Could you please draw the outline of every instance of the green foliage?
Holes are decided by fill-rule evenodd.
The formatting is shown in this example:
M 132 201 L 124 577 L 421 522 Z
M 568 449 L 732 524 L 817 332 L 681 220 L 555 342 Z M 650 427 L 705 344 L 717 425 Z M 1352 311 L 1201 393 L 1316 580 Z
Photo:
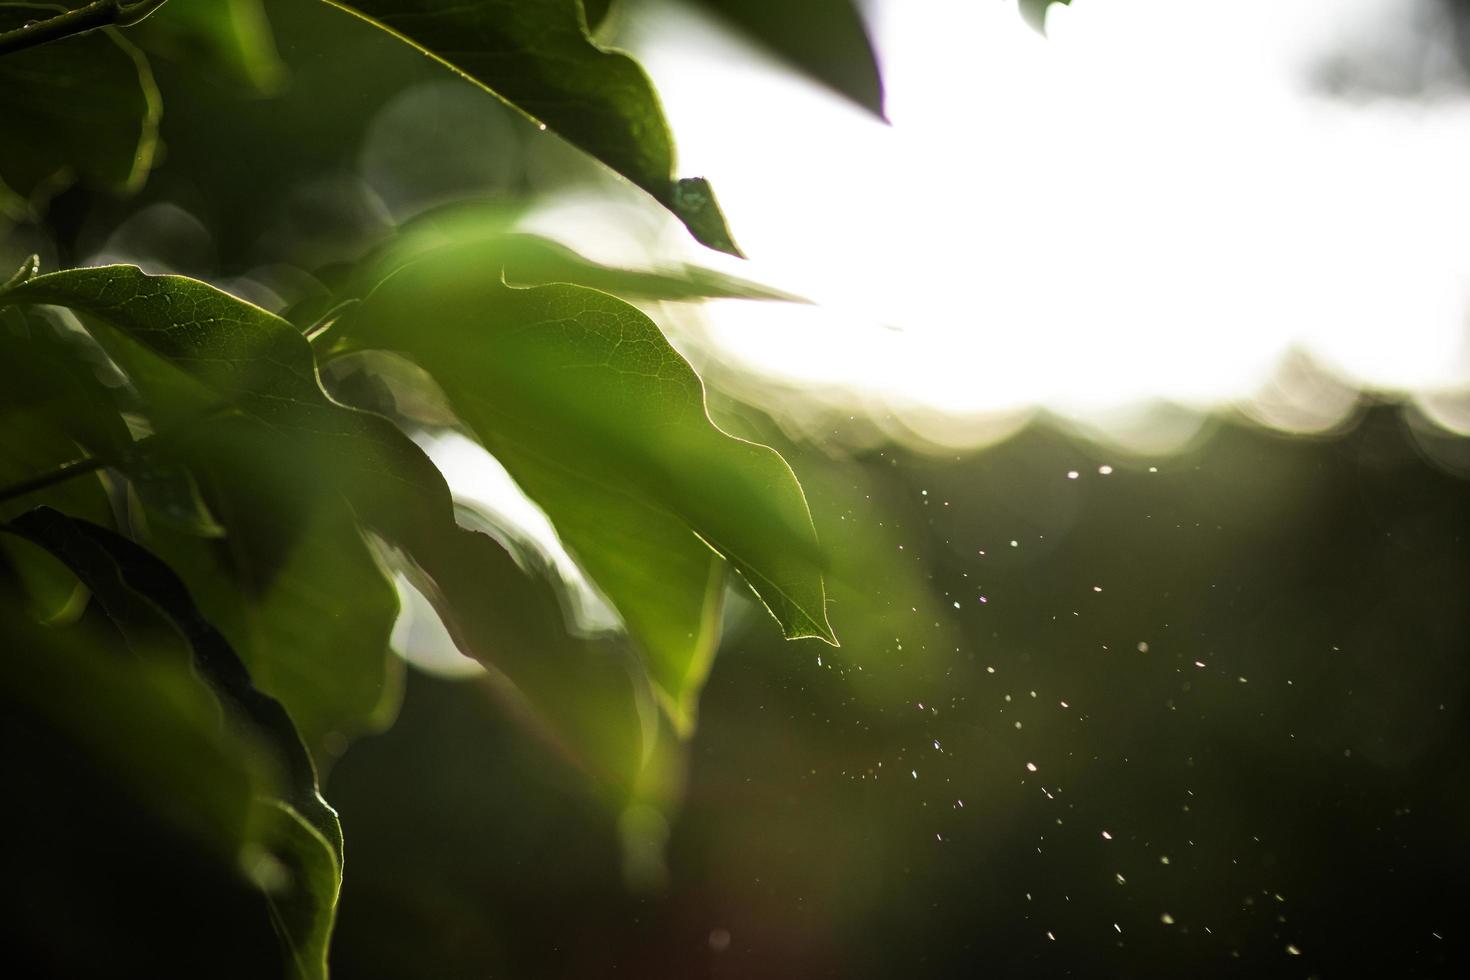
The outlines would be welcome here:
M 82 180 L 123 193 L 139 189 L 153 163 L 160 113 L 160 98 L 147 61 L 134 45 L 111 29 L 57 41 L 47 46 L 0 56 L 0 119 L 4 119 L 5 149 L 0 156 L 0 216 L 22 217 L 74 181 Z M 52 5 L 0 2 L 0 32 L 14 29 L 59 9 Z
M 797 298 L 706 268 L 613 268 L 516 226 L 530 192 L 511 176 L 491 195 L 432 208 L 394 229 L 348 235 L 352 248 L 291 251 L 267 234 L 225 262 L 236 285 L 81 261 L 141 203 L 190 206 L 225 227 L 297 181 L 287 144 L 304 133 L 269 118 L 316 50 L 404 51 L 387 95 L 410 83 L 414 50 L 427 54 L 647 192 L 708 247 L 739 254 L 705 181 L 676 177 L 673 141 L 649 79 L 633 59 L 595 43 L 588 27 L 612 26 L 608 3 L 327 0 L 367 23 L 327 14 L 345 39 L 291 35 L 266 22 L 310 23 L 310 14 L 254 0 L 97 0 L 60 6 L 0 2 L 0 247 L 39 247 L 0 288 L 0 598 L 9 659 L 0 674 L 4 710 L 36 752 L 30 767 L 50 790 L 127 801 L 166 833 L 182 833 L 229 900 L 258 901 L 290 977 L 324 977 L 343 866 L 343 832 L 316 779 L 356 736 L 391 725 L 401 696 L 403 661 L 390 647 L 404 583 L 426 596 L 457 650 L 483 665 L 497 701 L 585 775 L 597 798 L 628 815 L 630 862 L 656 877 L 665 810 L 678 800 L 682 750 L 719 643 L 728 589 L 749 588 L 788 636 L 837 641 L 826 615 L 825 560 L 798 479 L 776 450 L 729 434 L 710 420 L 702 381 L 655 324 L 659 304 L 717 297 L 794 302 Z M 711 1 L 704 4 L 819 81 L 881 114 L 881 84 L 860 18 L 847 0 L 803 7 Z M 540 510 L 617 623 L 593 628 L 578 620 L 561 573 L 517 532 L 458 501 L 421 442 L 455 431 L 488 450 Z M 230 166 L 231 119 L 215 107 L 234 104 L 245 129 L 278 137 L 286 176 L 254 192 L 249 162 Z M 330 168 L 344 132 L 325 109 L 303 158 Z M 168 951 L 192 973 L 224 970 L 224 958 L 174 935 Z M 187 125 L 159 135 L 163 103 L 176 104 Z M 269 275 L 256 279 L 236 257 L 248 251 Z
M 155 46 L 198 62 L 201 72 L 219 71 L 264 96 L 279 91 L 286 82 L 287 71 L 280 59 L 270 27 L 260 0 L 193 0 L 187 3 L 167 3 L 139 27 L 153 37 Z
M 720 433 L 707 417 L 700 381 L 645 315 L 610 296 L 569 284 L 515 289 L 496 279 L 477 248 L 450 247 L 403 268 L 344 316 L 340 329 L 344 344 L 407 352 L 439 382 L 457 415 L 547 513 L 566 544 L 620 612 L 681 729 L 692 723 L 692 700 L 705 674 L 717 635 L 722 556 L 749 581 L 791 637 L 815 636 L 834 641 L 826 616 L 815 536 L 797 481 L 777 453 Z
M 77 574 L 133 656 L 179 665 L 189 663 L 219 701 L 229 727 L 239 726 L 266 751 L 280 773 L 279 787 L 271 792 L 257 785 L 245 806 L 208 797 L 193 806 L 219 805 L 223 813 L 189 814 L 201 834 L 243 822 L 228 839 L 237 856 L 249 841 L 266 848 L 279 873 L 261 884 L 298 978 L 325 977 L 327 944 L 341 878 L 342 834 L 336 814 L 319 795 L 313 763 L 282 704 L 255 689 L 244 666 L 221 634 L 200 615 L 183 584 L 165 564 L 136 544 L 102 527 L 41 506 L 11 521 L 5 529 L 47 550 Z M 126 758 L 136 769 L 126 775 L 145 784 L 153 779 L 184 776 L 169 769 L 158 771 L 151 753 L 140 759 Z M 199 793 L 194 787 L 163 797 L 167 801 Z M 235 749 L 237 767 L 249 766 Z M 167 755 L 173 748 L 172 739 L 158 755 Z M 165 682 L 187 688 L 187 680 Z
M 675 178 L 673 142 L 651 83 L 639 65 L 627 55 L 599 48 L 590 37 L 580 0 L 519 0 L 513 3 L 448 0 L 326 0 L 388 30 L 496 95 L 626 177 L 679 217 L 702 244 L 739 255 L 708 183 L 701 178 Z

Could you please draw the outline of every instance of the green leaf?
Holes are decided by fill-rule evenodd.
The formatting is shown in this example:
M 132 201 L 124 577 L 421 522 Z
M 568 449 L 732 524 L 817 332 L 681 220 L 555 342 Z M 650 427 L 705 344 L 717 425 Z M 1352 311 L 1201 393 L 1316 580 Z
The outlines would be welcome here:
M 155 657 L 142 660 L 120 655 L 74 629 L 56 629 L 37 625 L 17 609 L 6 590 L 0 588 L 0 621 L 7 648 L 0 669 L 0 699 L 8 716 L 15 711 L 39 721 L 101 764 L 137 801 L 168 821 L 177 831 L 203 844 L 223 864 L 236 867 L 254 839 L 249 817 L 252 797 L 272 788 L 272 771 L 257 745 L 245 733 L 226 731 L 219 723 L 219 706 L 182 661 Z
M 555 132 L 639 186 L 683 221 L 695 238 L 711 248 L 739 255 L 708 183 L 701 178 L 675 179 L 673 141 L 652 85 L 642 68 L 628 55 L 599 48 L 589 36 L 581 0 L 325 0 L 395 34 Z
M 124 475 L 151 516 L 186 533 L 210 538 L 222 532 L 200 496 L 193 474 L 166 455 L 160 439 L 150 437 L 136 442 L 122 412 L 140 409 L 133 394 L 102 350 L 82 330 L 63 330 L 40 318 L 9 309 L 0 321 L 0 420 L 15 440 L 43 438 L 51 443 L 52 453 L 30 455 L 26 472 L 16 472 L 20 457 L 12 457 L 12 466 L 0 468 L 0 487 L 83 456 L 97 457 Z
M 127 346 L 129 338 L 158 341 L 162 334 L 148 334 L 137 321 L 128 320 L 114 346 L 136 382 L 144 389 L 156 423 L 170 434 L 164 447 L 202 479 L 213 509 L 233 533 L 208 549 L 156 527 L 154 545 L 189 577 L 210 617 L 227 632 L 263 685 L 287 703 L 314 748 L 321 748 L 330 736 L 349 736 L 384 727 L 396 712 L 401 686 L 401 664 L 389 652 L 388 641 L 397 608 L 396 592 L 370 553 L 340 495 L 332 492 L 323 472 L 340 448 L 280 439 L 274 427 L 294 417 L 265 395 L 251 403 L 268 411 L 243 417 L 220 409 L 234 391 L 228 363 L 214 390 L 181 384 L 189 379 L 145 350 Z M 199 283 L 200 291 L 183 288 L 178 299 L 216 301 L 214 313 L 271 316 Z M 288 346 L 304 350 L 307 391 L 315 390 L 310 353 L 303 339 L 289 328 L 279 334 Z M 193 348 L 187 344 L 170 349 L 171 356 L 185 361 Z M 197 311 L 201 323 L 219 323 L 205 307 Z
M 149 276 L 132 266 L 110 266 L 41 275 L 0 295 L 0 303 L 45 303 L 68 306 L 107 330 L 111 349 L 154 404 L 180 413 L 212 403 L 225 405 L 239 431 L 221 444 L 217 432 L 201 440 L 238 459 L 241 480 L 252 470 L 268 482 L 251 484 L 241 498 L 241 513 L 256 502 L 260 518 L 251 537 L 268 535 L 271 522 L 298 511 L 311 495 L 321 495 L 316 507 L 350 506 L 356 519 L 385 541 L 436 608 L 463 652 L 487 664 L 515 689 L 512 694 L 584 766 L 616 788 L 628 788 L 641 770 L 645 735 L 640 684 L 616 644 L 568 635 L 556 593 L 544 577 L 525 573 L 512 555 L 489 536 L 457 527 L 447 484 L 422 451 L 387 419 L 341 406 L 321 390 L 310 344 L 284 320 L 201 282 L 177 276 Z M 240 536 L 233 513 L 220 513 L 233 541 Z M 318 582 L 323 592 L 336 588 L 335 575 Z M 342 650 L 342 657 L 363 656 L 363 651 Z M 382 657 L 385 643 L 366 652 Z
M 400 351 L 418 362 L 441 385 L 456 413 L 548 515 L 562 539 L 624 619 L 675 722 L 687 730 L 695 695 L 707 669 L 716 625 L 716 555 L 727 560 L 754 588 L 790 637 L 812 636 L 836 642 L 826 619 L 820 557 L 805 500 L 790 468 L 773 450 L 731 437 L 714 426 L 706 412 L 701 381 L 645 315 L 610 295 L 570 285 L 512 288 L 483 266 L 475 250 L 445 249 L 404 268 L 344 315 L 339 328 L 349 346 Z
M 692 0 L 698 6 L 717 14 L 796 68 L 875 115 L 884 116 L 882 82 L 875 55 L 862 18 L 853 0 Z
M 1019 0 L 1019 10 L 1024 20 L 1039 33 L 1045 34 L 1046 13 L 1052 3 L 1070 4 L 1071 0 Z
M 259 691 L 228 642 L 198 611 L 182 582 L 163 562 L 133 542 L 106 529 L 42 507 L 11 521 L 7 529 L 46 549 L 69 566 L 89 588 L 130 649 L 144 662 L 173 646 L 183 645 L 194 668 L 228 709 L 227 719 L 244 725 L 246 735 L 263 743 L 283 771 L 282 799 L 255 797 L 251 805 L 215 818 L 249 819 L 254 837 L 271 845 L 284 873 L 283 880 L 268 882 L 267 897 L 296 977 L 307 980 L 326 977 L 326 952 L 341 880 L 342 835 L 337 815 L 319 794 L 314 766 L 282 704 Z
M 335 813 L 320 796 L 314 766 L 284 706 L 255 687 L 244 664 L 221 633 L 199 612 L 183 582 L 165 563 L 134 542 L 106 528 L 68 516 L 49 507 L 39 507 L 8 522 L 6 529 L 45 549 L 69 567 L 87 587 L 128 645 L 139 657 L 156 656 L 172 647 L 185 653 L 193 667 L 217 695 L 271 751 L 283 770 L 285 800 L 312 823 L 340 856 L 342 832 Z
M 640 270 L 611 267 L 592 261 L 557 241 L 507 229 L 503 210 L 492 206 L 456 204 L 418 216 L 378 252 L 356 268 L 338 298 L 359 298 L 400 268 L 439 249 L 454 248 L 466 254 L 475 253 L 483 270 L 494 270 L 512 285 L 537 285 L 567 283 L 591 287 L 631 299 L 678 301 L 719 298 L 806 302 L 799 297 L 737 277 L 686 264 L 669 268 Z
M 582 0 L 584 10 L 589 27 L 595 30 L 604 22 L 609 13 L 613 0 Z
M 271 449 L 252 451 L 242 459 L 225 458 L 237 444 L 219 427 L 210 427 L 188 448 L 190 463 L 204 474 L 207 492 L 223 522 L 236 531 L 209 545 L 174 534 L 156 533 L 152 545 L 188 579 L 201 607 L 244 655 L 258 684 L 286 702 L 307 744 L 323 759 L 337 753 L 350 737 L 387 728 L 396 716 L 402 694 L 403 661 L 389 653 L 386 645 L 398 612 L 398 595 L 363 539 L 350 509 L 336 496 L 301 492 L 291 503 L 274 494 L 253 498 L 238 473 L 270 459 Z M 245 569 L 260 555 L 249 543 L 260 543 L 263 536 L 281 549 L 267 574 Z M 288 523 L 274 517 L 286 506 L 295 508 Z
M 43 207 L 48 198 L 76 180 L 119 193 L 129 193 L 140 188 L 153 163 L 161 105 L 149 66 L 141 53 L 114 30 L 104 29 L 0 56 L 0 114 L 6 139 L 0 151 L 0 212 L 20 219 Z M 54 5 L 0 2 L 0 32 L 53 14 L 60 8 Z
M 258 93 L 266 95 L 279 91 L 286 81 L 286 67 L 280 60 L 268 20 L 260 0 L 188 0 L 167 3 L 141 25 L 149 43 L 176 56 L 201 62 L 203 66 L 220 68 Z
M 273 924 L 288 954 L 288 976 L 293 980 L 326 980 L 328 973 L 327 961 L 342 873 L 340 850 L 308 819 L 289 804 L 277 799 L 257 798 L 253 814 L 264 835 L 274 843 L 274 855 L 285 875 L 267 891 L 267 900 Z

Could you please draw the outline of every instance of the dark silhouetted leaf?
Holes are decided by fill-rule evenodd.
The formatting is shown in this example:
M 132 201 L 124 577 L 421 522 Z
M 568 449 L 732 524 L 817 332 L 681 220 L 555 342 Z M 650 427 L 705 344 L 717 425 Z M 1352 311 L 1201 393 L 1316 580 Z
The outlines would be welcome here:
M 6 639 L 6 654 L 0 667 L 0 694 L 8 712 L 23 711 L 99 761 L 141 803 L 202 844 L 226 865 L 238 866 L 253 838 L 249 815 L 253 796 L 273 789 L 269 759 L 247 735 L 221 728 L 217 701 L 199 684 L 187 662 L 154 656 L 143 660 L 124 656 L 73 630 L 43 627 L 29 620 L 0 588 L 0 626 Z
M 580 0 L 326 0 L 392 32 L 493 93 L 638 185 L 683 221 L 697 240 L 712 248 L 739 255 L 709 185 L 701 178 L 675 179 L 673 142 L 651 83 L 639 65 L 625 54 L 600 49 L 589 36 Z
M 873 48 L 854 0 L 692 0 L 698 6 L 714 12 L 795 67 L 877 116 L 883 117 L 883 87 Z
M 0 212 L 22 218 L 76 179 L 121 193 L 138 189 L 152 165 L 161 105 L 148 64 L 135 47 L 109 28 L 8 54 L 0 59 L 0 121 L 5 137 L 0 153 Z M 56 13 L 56 5 L 0 2 L 0 31 Z
M 334 813 L 319 796 L 313 764 L 285 708 L 255 687 L 245 666 L 223 635 L 199 612 L 183 582 L 167 565 L 138 544 L 106 528 L 62 514 L 50 507 L 39 507 L 8 522 L 8 529 L 52 553 L 79 577 L 133 650 L 143 656 L 175 644 L 186 648 L 194 668 L 218 695 L 277 756 L 287 780 L 285 799 L 330 840 L 335 851 L 341 852 L 341 830 Z
M 253 816 L 251 832 L 271 845 L 285 875 L 266 890 L 294 977 L 309 980 L 326 977 L 326 951 L 341 879 L 342 834 L 336 814 L 320 796 L 314 768 L 303 742 L 282 705 L 256 688 L 242 662 L 219 631 L 201 615 L 181 580 L 163 562 L 135 543 L 111 531 L 42 506 L 13 520 L 7 529 L 50 551 L 82 580 L 141 663 L 182 645 L 194 669 L 228 709 L 226 717 L 244 728 L 244 736 L 265 745 L 284 776 L 280 799 L 257 799 L 234 815 L 237 820 Z

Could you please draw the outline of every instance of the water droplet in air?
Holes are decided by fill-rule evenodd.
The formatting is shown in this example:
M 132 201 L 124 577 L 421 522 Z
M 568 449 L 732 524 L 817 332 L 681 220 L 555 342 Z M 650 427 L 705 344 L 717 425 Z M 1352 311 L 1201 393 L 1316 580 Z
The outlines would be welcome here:
M 1024 765 L 1026 769 L 1031 772 L 1037 772 L 1037 766 L 1032 762 L 1028 762 Z
M 1106 840 L 1112 840 L 1112 836 L 1109 831 L 1103 830 L 1100 835 Z

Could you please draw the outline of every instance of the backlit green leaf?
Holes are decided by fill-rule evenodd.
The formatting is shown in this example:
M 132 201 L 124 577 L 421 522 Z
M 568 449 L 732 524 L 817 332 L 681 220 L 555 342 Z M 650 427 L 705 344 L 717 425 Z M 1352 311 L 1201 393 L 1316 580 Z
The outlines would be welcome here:
M 436 250 L 452 247 L 467 255 L 474 253 L 484 270 L 495 270 L 511 285 L 573 284 L 591 287 L 631 299 L 679 301 L 720 298 L 805 302 L 799 297 L 750 281 L 688 264 L 644 270 L 614 267 L 598 263 L 549 238 L 509 230 L 503 210 L 491 206 L 458 204 L 431 211 L 410 221 L 395 237 L 356 270 L 337 298 L 360 298 L 398 269 Z
M 616 645 L 569 636 L 555 592 L 544 578 L 526 574 L 507 551 L 488 536 L 455 525 L 451 497 L 440 473 L 415 445 L 386 419 L 332 402 L 319 385 L 311 346 L 287 322 L 201 282 L 177 276 L 149 276 L 129 265 L 43 274 L 0 295 L 0 303 L 45 303 L 69 306 L 103 329 L 111 350 L 153 401 L 175 413 L 216 403 L 232 421 L 232 432 L 207 427 L 200 441 L 239 461 L 238 480 L 257 475 L 240 499 L 239 513 L 258 512 L 248 535 L 269 536 L 271 522 L 303 509 L 303 503 L 319 494 L 316 506 L 346 508 L 394 551 L 441 614 L 462 651 L 494 668 L 574 757 L 615 786 L 628 787 L 642 766 L 644 729 L 638 682 Z M 364 669 L 362 658 L 384 657 L 386 635 L 369 650 L 339 650 L 341 671 Z M 236 516 L 222 506 L 220 516 L 232 539 L 241 536 Z M 324 575 L 318 585 L 325 594 L 337 587 L 337 576 Z M 275 691 L 289 706 L 296 691 Z M 272 650 L 264 654 L 284 658 L 295 651 Z
M 565 285 L 514 289 L 482 266 L 475 250 L 446 249 L 401 270 L 344 315 L 340 328 L 350 346 L 401 351 L 420 363 L 442 387 L 456 413 L 548 515 L 562 539 L 617 609 L 646 656 L 649 670 L 678 723 L 686 727 L 713 641 L 714 555 L 726 559 L 754 588 L 790 637 L 812 636 L 835 642 L 826 619 L 818 549 L 806 505 L 792 471 L 773 450 L 728 436 L 709 421 L 701 381 L 645 315 L 606 293 Z

